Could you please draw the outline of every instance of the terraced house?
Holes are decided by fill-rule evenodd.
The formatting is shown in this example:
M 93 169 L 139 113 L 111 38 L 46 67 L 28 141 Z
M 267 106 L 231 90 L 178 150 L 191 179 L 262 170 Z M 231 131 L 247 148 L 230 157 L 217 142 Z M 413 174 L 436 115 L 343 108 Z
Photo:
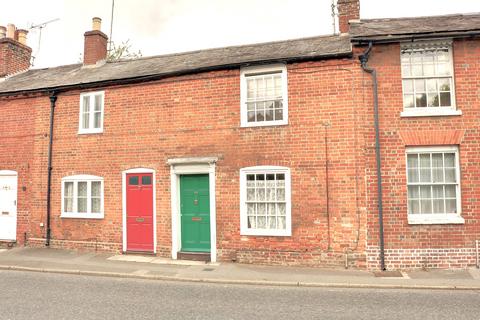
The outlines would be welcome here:
M 140 252 L 178 259 L 197 259 L 248 263 L 379 268 L 465 267 L 476 263 L 476 240 L 480 238 L 480 199 L 477 114 L 480 108 L 480 14 L 400 19 L 359 20 L 359 0 L 338 0 L 340 34 L 207 50 L 113 62 L 106 61 L 107 36 L 100 30 L 100 21 L 95 17 L 92 30 L 85 33 L 84 60 L 81 64 L 28 70 L 31 49 L 26 46 L 24 30 L 0 28 L 0 110 L 0 240 L 10 244 L 120 252 Z

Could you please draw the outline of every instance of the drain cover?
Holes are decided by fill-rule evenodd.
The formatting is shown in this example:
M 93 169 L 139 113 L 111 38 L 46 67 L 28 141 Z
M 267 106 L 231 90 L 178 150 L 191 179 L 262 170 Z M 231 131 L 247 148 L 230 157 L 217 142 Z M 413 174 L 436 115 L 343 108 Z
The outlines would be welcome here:
M 203 271 L 213 271 L 216 269 L 212 268 L 204 268 Z
M 374 272 L 375 277 L 396 277 L 403 278 L 403 274 L 399 271 L 382 271 L 380 272 Z

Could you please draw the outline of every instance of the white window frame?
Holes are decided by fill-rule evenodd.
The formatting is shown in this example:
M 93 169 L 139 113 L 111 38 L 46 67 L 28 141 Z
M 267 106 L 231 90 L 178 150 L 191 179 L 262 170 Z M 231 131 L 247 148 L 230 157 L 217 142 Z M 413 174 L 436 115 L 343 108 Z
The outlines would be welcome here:
M 259 66 L 245 67 L 241 69 L 240 76 L 241 105 L 240 109 L 241 119 L 241 127 L 260 127 L 264 126 L 287 125 L 288 123 L 288 88 L 287 69 L 285 64 L 273 64 L 271 65 Z M 247 80 L 248 76 L 253 76 L 259 74 L 278 73 L 280 72 L 282 76 L 282 92 L 283 114 L 283 119 L 281 120 L 254 122 L 248 122 L 247 109 Z
M 407 192 L 406 196 L 407 202 L 407 208 L 408 224 L 461 224 L 465 223 L 464 219 L 461 215 L 462 211 L 461 200 L 461 183 L 460 176 L 461 178 L 459 155 L 459 150 L 457 146 L 434 146 L 430 147 L 410 147 L 406 148 L 406 154 L 405 158 L 406 170 Z M 456 178 L 457 182 L 456 187 L 457 196 L 456 201 L 457 209 L 457 213 L 443 214 L 409 214 L 410 211 L 408 207 L 408 161 L 407 156 L 408 154 L 431 153 L 446 153 L 444 152 L 455 153 Z M 430 185 L 432 184 L 426 183 L 424 185 Z
M 104 179 L 101 177 L 90 175 L 74 175 L 62 178 L 61 183 L 61 218 L 73 218 L 96 219 L 104 219 Z M 92 199 L 91 194 L 91 186 L 92 182 L 101 182 L 101 212 L 97 213 L 91 213 L 91 203 Z M 78 212 L 77 206 L 78 182 L 87 182 L 87 212 Z M 65 212 L 64 204 L 65 186 L 65 182 L 73 182 L 74 185 L 73 196 L 72 212 Z
M 448 47 L 450 61 L 451 75 L 447 76 L 413 76 L 404 77 L 402 72 L 402 105 L 404 100 L 405 89 L 403 85 L 403 80 L 423 79 L 436 78 L 434 79 L 447 78 L 451 78 L 451 86 L 450 91 L 451 107 L 420 107 L 406 108 L 404 107 L 400 117 L 444 116 L 449 116 L 462 115 L 462 111 L 456 109 L 455 79 L 455 74 L 453 56 L 453 44 L 452 40 L 443 40 L 441 41 L 421 41 L 412 43 L 412 42 L 401 44 L 401 50 L 412 48 L 443 47 Z M 403 68 L 402 63 L 400 61 L 401 68 Z M 400 51 L 400 59 L 402 55 Z
M 253 167 L 248 167 L 240 169 L 240 235 L 263 236 L 291 236 L 291 176 L 290 169 L 286 167 L 274 166 L 257 166 Z M 247 174 L 273 174 L 272 173 L 285 174 L 285 192 L 286 214 L 285 229 L 252 229 L 248 228 L 247 205 L 246 201 L 247 197 L 247 189 L 246 178 Z
M 96 91 L 94 92 L 86 92 L 80 94 L 79 113 L 79 127 L 78 134 L 90 134 L 101 133 L 103 132 L 104 110 L 104 103 L 105 91 Z M 95 113 L 94 109 L 95 95 L 101 95 L 101 119 L 99 128 L 94 128 L 94 113 Z M 84 97 L 89 97 L 90 101 L 89 120 L 89 128 L 82 128 L 83 118 L 83 101 Z

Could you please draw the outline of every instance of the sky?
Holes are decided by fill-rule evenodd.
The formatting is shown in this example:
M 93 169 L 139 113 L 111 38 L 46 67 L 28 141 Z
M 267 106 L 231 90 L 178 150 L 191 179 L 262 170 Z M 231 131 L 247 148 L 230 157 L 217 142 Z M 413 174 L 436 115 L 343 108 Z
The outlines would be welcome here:
M 331 10 L 332 0 L 115 0 L 113 32 L 113 41 L 118 44 L 128 40 L 133 52 L 140 50 L 143 56 L 148 56 L 208 48 L 306 37 L 333 33 Z M 91 30 L 91 18 L 97 16 L 102 18 L 102 31 L 109 35 L 112 0 L 20 0 L 12 1 L 2 0 L 2 8 L 0 12 L 0 25 L 14 24 L 19 28 L 28 29 L 32 26 L 56 19 L 42 28 L 41 37 L 39 42 L 39 28 L 30 29 L 27 44 L 33 49 L 34 61 L 34 68 L 42 68 L 81 62 L 83 51 L 84 32 Z M 361 19 L 378 18 L 420 16 L 476 12 L 480 12 L 480 0 L 361 0 Z

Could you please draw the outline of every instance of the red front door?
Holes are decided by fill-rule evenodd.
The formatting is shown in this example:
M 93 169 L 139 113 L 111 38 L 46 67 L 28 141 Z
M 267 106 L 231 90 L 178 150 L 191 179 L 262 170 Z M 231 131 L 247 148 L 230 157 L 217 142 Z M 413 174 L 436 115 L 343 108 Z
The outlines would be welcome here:
M 153 252 L 154 247 L 153 224 L 153 182 L 151 173 L 143 173 L 139 174 L 127 174 L 126 189 L 126 197 L 127 245 L 127 251 L 138 251 Z

